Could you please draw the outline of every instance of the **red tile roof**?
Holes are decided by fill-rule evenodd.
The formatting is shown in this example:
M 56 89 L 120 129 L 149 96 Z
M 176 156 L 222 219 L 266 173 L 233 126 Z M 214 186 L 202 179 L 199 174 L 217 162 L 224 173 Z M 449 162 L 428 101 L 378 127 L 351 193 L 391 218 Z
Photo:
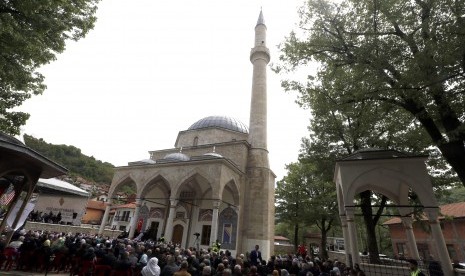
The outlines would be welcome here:
M 453 203 L 445 205 L 439 206 L 440 210 L 440 214 L 439 219 L 443 219 L 446 217 L 460 218 L 465 217 L 465 202 L 461 202 L 457 203 Z M 397 224 L 401 223 L 401 219 L 399 217 L 395 217 L 383 223 L 385 225 L 393 224 Z M 426 220 L 426 216 L 424 216 L 425 221 Z
M 87 204 L 87 209 L 94 209 L 101 210 L 105 210 L 107 203 L 105 202 L 93 200 L 89 200 Z

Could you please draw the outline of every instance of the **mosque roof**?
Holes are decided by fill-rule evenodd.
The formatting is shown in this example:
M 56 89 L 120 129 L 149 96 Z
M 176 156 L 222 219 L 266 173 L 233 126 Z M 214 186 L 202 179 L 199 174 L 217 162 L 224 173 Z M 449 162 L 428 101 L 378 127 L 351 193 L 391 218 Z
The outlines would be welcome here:
M 201 119 L 196 122 L 189 127 L 188 130 L 194 130 L 206 128 L 212 128 L 214 127 L 226 129 L 238 132 L 244 133 L 248 133 L 248 127 L 244 124 L 238 120 L 230 117 L 224 116 L 210 116 Z
M 413 155 L 399 151 L 395 150 L 389 150 L 377 148 L 364 148 L 366 149 L 361 149 L 345 157 L 338 161 L 355 160 L 359 160 L 380 159 L 390 159 L 399 158 L 418 157 Z

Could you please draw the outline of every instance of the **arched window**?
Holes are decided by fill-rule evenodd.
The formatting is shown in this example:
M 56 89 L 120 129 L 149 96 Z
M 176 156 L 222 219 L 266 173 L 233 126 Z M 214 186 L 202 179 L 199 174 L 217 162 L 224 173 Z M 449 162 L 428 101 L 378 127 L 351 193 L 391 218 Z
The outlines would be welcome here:
M 197 135 L 194 139 L 193 144 L 193 146 L 197 146 L 198 144 L 198 138 Z

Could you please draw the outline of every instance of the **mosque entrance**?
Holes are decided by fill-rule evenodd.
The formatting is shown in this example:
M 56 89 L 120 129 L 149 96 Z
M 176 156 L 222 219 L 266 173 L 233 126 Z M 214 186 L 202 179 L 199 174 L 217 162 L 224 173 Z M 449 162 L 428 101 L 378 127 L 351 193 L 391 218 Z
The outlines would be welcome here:
M 149 229 L 147 235 L 148 233 L 147 239 L 152 239 L 153 241 L 157 241 L 158 227 L 159 229 L 159 222 L 155 221 L 152 221 Z
M 180 244 L 182 243 L 183 229 L 184 228 L 183 226 L 178 224 L 179 225 L 174 226 L 173 231 L 172 242 L 175 244 Z

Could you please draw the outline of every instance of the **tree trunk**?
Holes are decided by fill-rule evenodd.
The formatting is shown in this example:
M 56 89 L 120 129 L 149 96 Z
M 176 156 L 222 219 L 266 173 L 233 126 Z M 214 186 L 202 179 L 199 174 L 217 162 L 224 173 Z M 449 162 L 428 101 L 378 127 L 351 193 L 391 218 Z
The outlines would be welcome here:
M 361 208 L 364 220 L 366 226 L 367 236 L 367 244 L 368 248 L 367 248 L 369 255 L 370 263 L 380 263 L 379 254 L 376 238 L 376 223 L 373 214 L 371 204 L 371 191 L 365 191 L 360 193 L 361 201 Z
M 295 224 L 294 227 L 294 252 L 297 252 L 298 244 L 298 232 L 299 224 Z
M 321 238 L 320 251 L 320 255 L 323 259 L 327 259 L 328 258 L 327 245 L 327 234 L 328 230 L 326 228 L 324 219 L 322 219 L 321 228 Z
M 405 104 L 403 107 L 413 115 L 415 116 L 425 129 L 433 141 L 434 145 L 438 147 L 446 161 L 447 161 L 457 174 L 461 182 L 465 187 L 465 145 L 464 140 L 460 136 L 453 140 L 446 142 L 440 130 L 435 121 L 430 116 L 424 107 L 418 102 L 413 99 L 406 99 Z
M 457 174 L 457 175 L 464 186 L 465 186 L 465 146 L 464 141 L 452 141 L 447 143 L 437 145 L 442 154 L 446 160 L 451 166 Z

